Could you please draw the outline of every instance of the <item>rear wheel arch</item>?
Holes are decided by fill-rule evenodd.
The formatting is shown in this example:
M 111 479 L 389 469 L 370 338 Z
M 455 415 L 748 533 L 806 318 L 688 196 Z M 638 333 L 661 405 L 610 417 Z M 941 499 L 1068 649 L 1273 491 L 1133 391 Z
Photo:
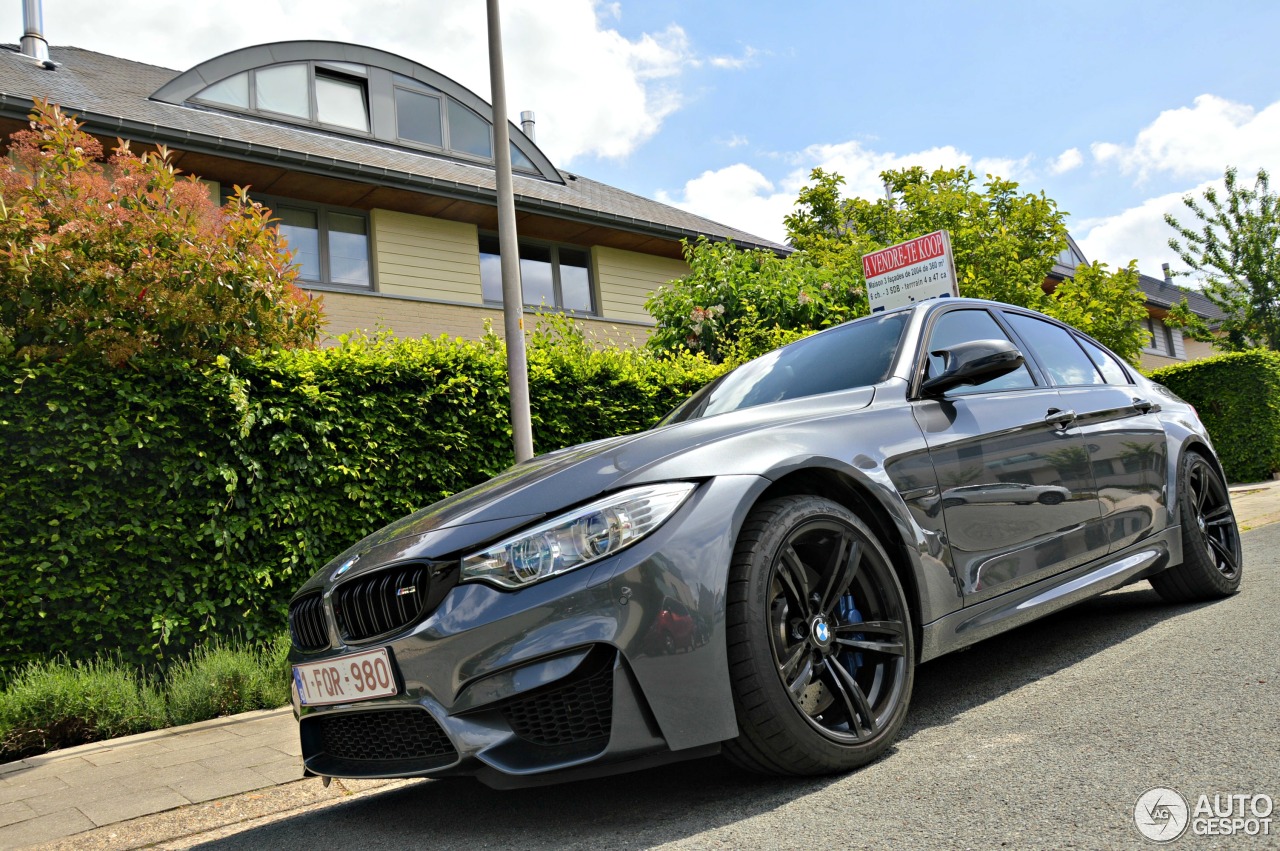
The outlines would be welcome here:
M 919 662 L 922 643 L 920 584 L 915 565 L 903 536 L 892 514 L 875 496 L 870 485 L 861 481 L 851 473 L 827 466 L 813 466 L 790 471 L 777 479 L 757 497 L 756 503 L 782 496 L 811 495 L 830 499 L 851 511 L 871 527 L 886 551 L 906 597 L 911 617 L 916 661 Z

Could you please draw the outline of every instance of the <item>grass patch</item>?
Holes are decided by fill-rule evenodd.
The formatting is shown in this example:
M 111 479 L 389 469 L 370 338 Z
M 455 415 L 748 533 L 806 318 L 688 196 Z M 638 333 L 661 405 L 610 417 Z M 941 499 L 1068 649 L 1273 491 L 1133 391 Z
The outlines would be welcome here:
M 55 749 L 144 731 L 164 726 L 166 721 L 165 702 L 160 692 L 146 676 L 114 659 L 98 659 L 83 663 L 68 663 L 64 658 L 32 663 L 17 671 L 0 694 L 0 760 L 17 759 Z
M 0 693 L 0 762 L 24 758 L 56 749 L 258 709 L 276 708 L 289 702 L 288 636 L 281 636 L 266 644 L 218 640 L 196 648 L 188 658 L 172 665 L 166 672 L 153 674 L 122 662 L 118 657 L 99 658 L 86 662 L 71 662 L 62 657 L 29 664 L 5 675 Z
M 188 660 L 175 664 L 165 677 L 165 694 L 170 724 L 174 726 L 247 711 L 274 708 L 289 702 L 288 638 L 283 638 L 263 646 L 236 646 L 221 640 L 198 648 Z

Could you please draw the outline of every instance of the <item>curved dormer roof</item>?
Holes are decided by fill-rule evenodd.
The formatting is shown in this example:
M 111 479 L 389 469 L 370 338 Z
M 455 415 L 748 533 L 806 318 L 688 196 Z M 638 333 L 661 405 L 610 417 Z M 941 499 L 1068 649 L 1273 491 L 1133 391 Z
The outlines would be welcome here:
M 381 143 L 386 143 L 469 162 L 493 162 L 492 106 L 463 85 L 427 67 L 397 55 L 371 47 L 328 41 L 292 41 L 252 46 L 227 53 L 197 65 L 175 77 L 152 94 L 152 99 L 174 105 L 226 111 Z M 561 174 L 533 142 L 514 123 L 508 122 L 514 169 L 563 184 Z

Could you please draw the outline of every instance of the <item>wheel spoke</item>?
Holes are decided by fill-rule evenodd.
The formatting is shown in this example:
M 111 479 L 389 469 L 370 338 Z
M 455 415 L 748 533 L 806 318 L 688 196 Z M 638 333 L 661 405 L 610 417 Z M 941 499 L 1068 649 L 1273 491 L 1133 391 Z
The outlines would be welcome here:
M 806 658 L 809 648 L 805 642 L 800 642 L 789 658 L 779 664 L 779 670 L 782 675 L 784 682 L 791 683 L 794 674 L 799 666 L 801 661 Z
M 1208 539 L 1211 549 L 1217 553 L 1226 564 L 1230 571 L 1234 571 L 1237 565 L 1233 549 L 1211 535 Z
M 837 636 L 852 633 L 868 633 L 892 636 L 902 643 L 905 631 L 901 621 L 863 621 L 849 624 L 840 624 L 834 627 L 834 631 Z
M 801 561 L 799 556 L 791 546 L 786 546 L 782 553 L 777 575 L 803 617 L 807 620 L 813 615 L 807 569 Z
M 860 565 L 862 554 L 862 548 L 859 542 L 850 535 L 846 534 L 833 554 L 832 562 L 828 569 L 828 582 L 819 607 L 819 612 L 829 616 L 843 593 L 851 585 Z
M 1202 471 L 1197 470 L 1199 487 L 1197 491 L 1194 481 L 1192 484 L 1192 489 L 1195 499 L 1196 513 L 1202 517 L 1204 513 L 1204 506 L 1208 495 L 1209 487 L 1205 477 Z
M 906 652 L 904 647 L 900 642 L 884 641 L 872 641 L 860 639 L 843 638 L 837 637 L 834 642 L 840 646 L 856 650 L 861 650 L 882 653 L 888 655 L 902 656 Z
M 829 682 L 835 692 L 840 695 L 849 713 L 849 722 L 850 730 L 859 739 L 866 739 L 875 733 L 875 716 L 861 688 L 849 672 L 830 658 L 826 658 L 823 665 L 830 676 Z
M 788 689 L 796 700 L 799 700 L 800 695 L 810 684 L 812 680 L 813 666 L 811 658 L 807 653 L 802 656 L 804 661 L 799 671 L 793 680 L 784 680 Z
M 1206 513 L 1203 518 L 1206 522 L 1206 526 L 1222 526 L 1234 524 L 1234 518 L 1230 505 L 1223 505 Z

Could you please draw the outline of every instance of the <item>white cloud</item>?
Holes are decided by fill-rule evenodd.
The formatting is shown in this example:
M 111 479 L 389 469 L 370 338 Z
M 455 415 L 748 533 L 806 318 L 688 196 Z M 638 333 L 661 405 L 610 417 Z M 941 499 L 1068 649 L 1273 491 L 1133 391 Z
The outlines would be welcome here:
M 747 45 L 740 56 L 720 56 L 712 57 L 707 61 L 712 67 L 727 70 L 740 70 L 752 66 L 758 53 L 756 49 Z
M 1162 277 L 1161 265 L 1168 262 L 1174 270 L 1186 270 L 1167 243 L 1174 232 L 1164 220 L 1165 214 L 1171 214 L 1184 224 L 1190 224 L 1194 217 L 1181 201 L 1187 195 L 1201 196 L 1208 186 L 1220 185 L 1220 181 L 1209 181 L 1184 192 L 1171 193 L 1148 199 L 1139 205 L 1112 216 L 1080 221 L 1073 233 L 1088 260 L 1105 262 L 1113 269 L 1123 267 L 1132 259 L 1137 259 L 1140 272 L 1155 277 Z
M 1280 100 L 1261 109 L 1206 93 L 1194 99 L 1193 105 L 1161 112 L 1153 121 L 1137 133 L 1131 143 L 1096 142 L 1089 147 L 1096 163 L 1132 176 L 1139 185 L 1155 176 L 1189 184 L 1186 189 L 1157 196 L 1113 215 L 1081 221 L 1072 228 L 1087 257 L 1119 266 L 1136 257 L 1142 272 L 1159 278 L 1162 263 L 1168 262 L 1176 272 L 1183 266 L 1167 243 L 1174 233 L 1164 220 L 1166 212 L 1189 226 L 1195 217 L 1181 202 L 1188 194 L 1199 198 L 1209 186 L 1221 186 L 1221 178 L 1227 166 L 1238 166 L 1242 180 L 1249 186 L 1257 169 L 1280 170 Z
M 870 150 L 857 140 L 840 143 L 812 145 L 799 152 L 784 155 L 780 158 L 792 167 L 785 175 L 772 180 L 755 168 L 742 162 L 707 172 L 689 181 L 677 192 L 658 191 L 658 200 L 771 240 L 785 242 L 784 216 L 791 212 L 798 193 L 808 183 L 811 170 L 818 167 L 840 174 L 845 180 L 844 195 L 871 198 L 883 197 L 884 189 L 879 174 L 884 171 L 918 165 L 928 168 L 968 166 L 980 175 L 992 174 L 1014 180 L 1024 179 L 1028 175 L 1030 156 L 1015 160 L 1004 158 L 976 158 L 951 146 L 936 147 L 916 153 L 900 154 Z
M 1097 163 L 1116 166 L 1127 174 L 1136 174 L 1139 182 L 1157 173 L 1184 178 L 1203 178 L 1221 175 L 1229 164 L 1238 166 L 1243 173 L 1280 164 L 1280 100 L 1260 110 L 1213 95 L 1207 94 L 1195 98 L 1192 106 L 1162 111 L 1153 122 L 1139 132 L 1131 144 L 1096 142 L 1090 148 Z
M 717 140 L 718 143 L 728 148 L 735 148 L 745 146 L 749 143 L 749 138 L 743 135 L 735 133 L 727 138 Z
M 1055 175 L 1059 175 L 1077 168 L 1083 164 L 1084 159 L 1081 151 L 1077 148 L 1073 147 L 1065 151 L 1060 155 L 1049 163 L 1049 171 Z
M 487 99 L 489 90 L 484 4 L 441 2 L 426 4 L 402 0 L 367 0 L 363 2 L 320 0 L 303 5 L 289 0 L 189 0 L 178 12 L 165 5 L 125 1 L 105 12 L 97 0 L 60 0 L 45 5 L 45 32 L 52 45 L 70 45 L 181 70 L 228 51 L 255 44 L 285 39 L 337 40 L 376 47 L 415 60 L 454 79 Z M 597 4 L 589 0 L 507 0 L 502 4 L 505 71 L 512 117 L 529 108 L 537 113 L 538 144 L 561 166 L 582 155 L 623 158 L 658 132 L 664 118 L 683 105 L 679 81 L 683 70 L 698 63 L 684 31 L 677 25 L 629 39 L 612 27 L 623 12 L 619 3 Z M 0 9 L 0 29 L 16 42 L 21 33 L 20 3 Z

